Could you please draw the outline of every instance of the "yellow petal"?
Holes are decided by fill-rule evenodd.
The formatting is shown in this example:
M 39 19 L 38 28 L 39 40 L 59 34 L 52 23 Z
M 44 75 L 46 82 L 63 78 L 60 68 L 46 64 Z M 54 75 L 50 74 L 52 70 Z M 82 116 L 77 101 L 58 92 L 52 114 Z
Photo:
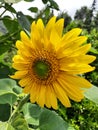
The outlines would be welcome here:
M 96 59 L 96 57 L 91 55 L 81 55 L 77 56 L 73 56 L 69 57 L 71 56 L 67 57 L 66 57 L 59 59 L 60 63 L 65 65 L 65 66 L 72 63 L 74 63 L 78 64 L 76 63 L 80 64 L 78 63 L 83 64 L 88 64 L 92 62 Z
M 39 87 L 34 83 L 33 82 L 30 92 L 30 101 L 33 103 L 35 103 L 37 98 L 37 95 L 39 91 Z
M 81 88 L 89 88 L 93 85 L 91 83 L 82 77 L 77 76 L 69 74 L 65 73 L 67 72 L 62 72 L 61 77 L 62 79 L 68 83 L 73 85 L 74 86 Z
M 31 64 L 27 62 L 16 62 L 15 64 L 15 61 L 12 65 L 12 67 L 18 70 L 29 70 L 31 66 Z
M 75 86 L 72 84 L 66 81 L 67 78 L 66 77 L 63 81 L 61 77 L 61 79 L 59 78 L 58 80 L 59 84 L 60 84 L 67 94 L 68 97 L 73 100 L 79 102 L 77 101 L 81 101 L 84 97 L 82 91 L 78 88 L 80 87 Z
M 45 103 L 48 108 L 51 108 L 51 98 L 50 94 L 51 96 L 51 91 L 50 86 L 47 85 L 47 87 L 46 98 Z
M 58 109 L 57 100 L 56 95 L 52 87 L 53 86 L 49 86 L 51 92 L 50 96 L 50 100 L 52 108 L 57 109 Z
M 43 36 L 44 26 L 42 19 L 38 19 L 37 24 L 37 29 L 38 29 L 41 36 Z
M 48 38 L 49 40 L 50 38 L 51 30 L 53 29 L 55 24 L 56 18 L 55 16 L 51 18 L 47 24 L 45 29 L 45 33 Z
M 28 51 L 27 51 L 25 46 L 24 45 L 21 41 L 17 40 L 16 42 L 16 46 L 18 50 L 18 51 L 22 52 L 26 51 L 28 55 Z
M 69 40 L 76 37 L 81 33 L 82 29 L 78 28 L 75 28 L 65 34 L 63 37 L 63 39 Z
M 36 24 L 34 20 L 31 25 L 31 33 L 32 33 L 36 26 Z
M 33 85 L 28 85 L 30 86 L 25 86 L 23 90 L 24 93 L 29 94 L 31 90 L 32 86 Z
M 78 56 L 77 60 L 79 61 L 80 59 L 80 62 L 89 64 L 89 63 L 93 62 L 96 58 L 95 56 L 89 55 L 82 55 Z
M 28 72 L 29 71 L 23 71 L 25 70 L 21 71 L 18 71 L 14 73 L 16 74 L 9 76 L 12 78 L 16 79 L 20 79 L 24 77 L 25 77 Z
M 31 76 L 30 78 L 29 75 L 25 77 L 20 80 L 19 83 L 21 87 L 30 86 L 32 84 L 33 84 L 34 81 Z
M 17 40 L 16 43 L 16 47 L 19 49 L 24 47 L 23 43 L 21 41 Z
M 58 58 L 61 58 L 65 56 L 73 55 L 73 52 L 80 48 L 79 46 L 84 43 L 87 39 L 88 38 L 84 36 L 81 36 L 73 38 L 69 40 L 64 39 L 66 40 L 63 41 L 62 39 L 59 44 L 60 44 L 61 47 L 59 47 L 58 52 L 57 50 Z
M 39 91 L 40 91 L 38 96 L 37 103 L 42 107 L 44 107 L 46 96 L 45 97 L 46 90 L 46 86 L 44 85 L 41 85 L 37 86 L 41 88 L 40 89 Z
M 60 46 L 62 45 L 58 44 L 61 38 L 60 37 L 57 32 L 55 28 L 53 29 L 52 29 L 50 37 L 50 41 L 55 48 L 55 50 L 59 50 L 57 49 L 61 47 Z
M 55 92 L 57 96 L 57 97 L 65 107 L 71 107 L 71 105 L 67 95 L 65 91 L 64 92 L 64 88 L 63 90 L 62 88 L 59 84 L 55 83 L 54 82 L 53 87 Z
M 64 23 L 64 19 L 62 18 L 55 23 L 55 28 L 60 38 L 62 35 Z
M 91 67 L 91 66 L 86 64 L 82 64 L 78 63 L 80 64 L 76 63 L 78 64 L 74 63 L 72 63 L 68 65 L 67 63 L 66 67 L 63 63 L 62 65 L 61 63 L 60 70 L 62 70 L 71 74 L 80 74 L 92 71 L 96 68 L 95 67 Z
M 13 58 L 13 62 L 17 62 L 24 61 L 24 59 L 19 55 L 15 55 Z
M 22 54 L 28 56 L 32 56 L 32 53 L 34 49 L 30 46 L 25 46 L 23 42 L 22 44 L 22 42 L 18 40 L 17 42 L 16 40 L 16 46 L 19 50 L 21 53 Z
M 30 46 L 30 43 L 31 45 L 30 39 L 24 31 L 21 31 L 20 36 L 21 34 L 21 40 L 26 46 Z
M 65 43 L 66 43 L 63 47 L 63 48 L 66 53 L 66 49 L 70 49 L 71 51 L 77 49 L 77 47 L 78 47 L 82 44 L 87 40 L 87 37 L 83 36 L 79 36 L 79 37 L 72 39 L 68 41 L 66 39 Z M 62 42 L 62 41 L 61 40 L 61 42 Z
M 73 52 L 72 55 L 75 56 L 83 54 L 85 54 L 90 50 L 91 46 L 91 44 L 87 44 L 85 45 L 80 47 Z
M 47 89 L 46 96 L 46 105 L 48 108 L 52 108 L 51 107 L 55 109 L 59 108 L 58 107 L 57 103 L 57 99 L 54 91 L 52 87 L 53 86 L 48 86 L 47 84 L 47 88 L 45 89 Z
M 31 40 L 34 47 L 34 48 L 39 49 L 39 50 L 43 48 L 43 42 L 42 44 L 43 40 L 43 30 L 44 32 L 43 28 L 44 30 L 42 23 L 43 22 L 39 19 L 36 25 L 34 21 L 32 24 L 32 28 L 30 29 L 32 29 L 31 34 Z

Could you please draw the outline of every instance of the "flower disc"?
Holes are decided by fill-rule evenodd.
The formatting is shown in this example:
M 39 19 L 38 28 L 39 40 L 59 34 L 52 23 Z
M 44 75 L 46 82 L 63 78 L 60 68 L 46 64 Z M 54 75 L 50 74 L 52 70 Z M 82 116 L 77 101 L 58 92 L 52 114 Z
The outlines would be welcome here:
M 46 79 L 49 77 L 51 69 L 51 67 L 50 63 L 49 63 L 46 61 L 42 59 L 43 60 L 39 60 L 38 58 L 38 60 L 34 62 L 32 68 L 35 74 L 35 76 L 36 74 L 38 78 L 41 79 L 45 80 Z

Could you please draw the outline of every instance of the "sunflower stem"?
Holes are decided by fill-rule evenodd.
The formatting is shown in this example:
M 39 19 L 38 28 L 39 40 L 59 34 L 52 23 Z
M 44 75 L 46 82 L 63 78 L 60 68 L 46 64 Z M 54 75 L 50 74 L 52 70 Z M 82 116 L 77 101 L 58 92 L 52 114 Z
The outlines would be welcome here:
M 9 122 L 13 121 L 14 117 L 18 114 L 16 113 L 20 113 L 19 112 L 22 108 L 25 103 L 29 100 L 30 96 L 29 94 L 23 98 L 19 103 L 19 104 L 16 109 L 15 109 L 11 115 L 11 117 L 10 117 L 8 122 Z

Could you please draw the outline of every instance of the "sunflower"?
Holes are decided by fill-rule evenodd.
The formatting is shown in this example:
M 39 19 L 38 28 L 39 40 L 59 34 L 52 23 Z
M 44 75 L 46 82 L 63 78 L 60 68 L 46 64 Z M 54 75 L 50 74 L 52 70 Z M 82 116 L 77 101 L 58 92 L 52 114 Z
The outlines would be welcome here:
M 63 29 L 64 19 L 60 19 L 56 21 L 56 17 L 54 15 L 49 21 L 45 27 L 41 18 L 36 22 L 34 21 L 31 26 L 31 32 L 29 37 L 24 31 L 21 31 L 20 36 L 21 34 L 21 40 L 16 41 L 17 54 L 13 57 L 13 65 L 11 66 L 17 70 L 14 75 L 10 76 L 13 78 L 19 80 L 19 83 L 22 88 L 23 86 L 23 92 L 27 94 L 30 94 L 30 101 L 33 103 L 37 102 L 35 103 L 39 104 L 39 106 L 57 109 L 58 105 L 57 101 L 59 100 L 65 107 L 69 107 L 71 106 L 70 99 L 75 101 L 77 102 L 81 101 L 84 97 L 83 92 L 83 88 L 90 88 L 92 85 L 85 79 L 79 76 L 79 74 L 81 74 L 92 71 L 96 69 L 88 64 L 92 62 L 95 60 L 95 57 L 91 55 L 86 54 L 90 48 L 92 44 L 83 44 L 87 39 L 88 38 L 84 36 L 80 36 L 80 34 L 82 30 L 79 28 L 75 28 L 68 32 L 64 34 L 63 33 Z

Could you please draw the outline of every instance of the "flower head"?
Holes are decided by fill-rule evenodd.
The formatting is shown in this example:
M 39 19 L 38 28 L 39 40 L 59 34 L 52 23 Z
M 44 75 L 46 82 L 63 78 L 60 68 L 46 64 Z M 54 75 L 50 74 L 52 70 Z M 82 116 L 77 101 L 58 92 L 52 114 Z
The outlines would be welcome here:
M 21 35 L 21 40 L 16 41 L 16 46 L 18 50 L 16 55 L 14 56 L 13 61 L 13 66 L 17 71 L 14 75 L 10 76 L 15 79 L 19 79 L 19 83 L 21 87 L 23 87 L 24 94 L 25 93 L 29 93 L 31 102 L 34 103 L 36 102 L 38 104 L 42 107 L 45 105 L 49 108 L 51 107 L 55 109 L 58 109 L 57 100 L 58 98 L 62 104 L 66 107 L 70 107 L 71 105 L 69 98 L 70 99 L 78 102 L 82 100 L 84 96 L 82 88 L 90 88 L 92 85 L 86 80 L 78 75 L 79 74 L 85 73 L 94 70 L 94 67 L 92 67 L 88 64 L 95 60 L 95 56 L 88 55 L 86 54 L 92 45 L 90 44 L 81 45 L 87 40 L 87 37 L 83 36 L 79 36 L 82 30 L 78 28 L 73 29 L 67 33 L 63 34 L 63 29 L 64 19 L 59 19 L 61 20 L 56 21 L 56 17 L 52 17 L 49 21 L 45 27 L 43 23 L 43 22 L 40 18 L 37 22 L 33 22 L 31 26 L 31 30 L 30 37 L 24 32 L 22 30 Z

